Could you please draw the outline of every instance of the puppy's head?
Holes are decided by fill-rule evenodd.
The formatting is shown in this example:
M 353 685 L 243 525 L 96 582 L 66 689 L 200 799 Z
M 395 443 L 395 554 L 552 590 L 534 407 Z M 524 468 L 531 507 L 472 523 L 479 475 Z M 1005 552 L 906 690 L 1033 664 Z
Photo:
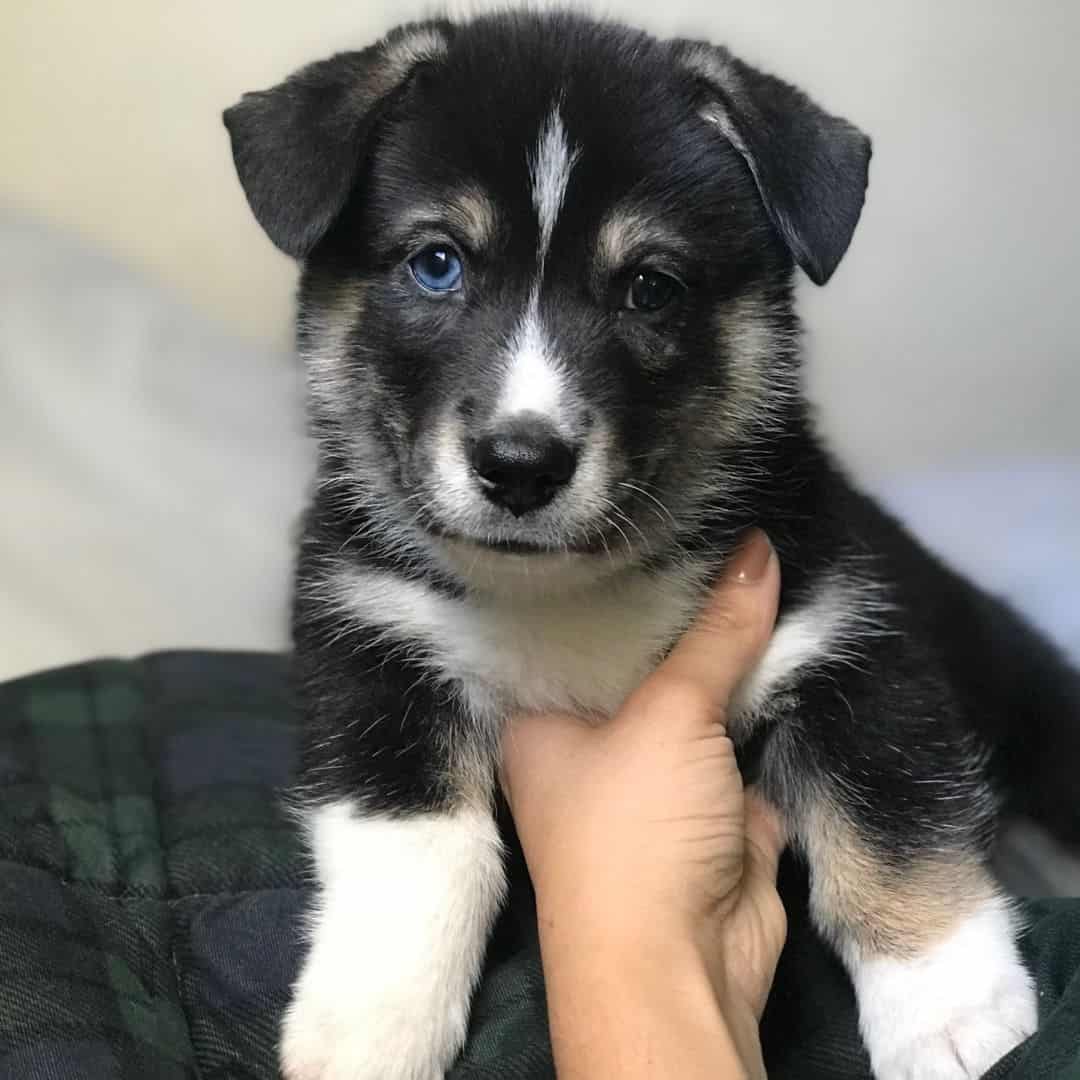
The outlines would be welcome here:
M 657 40 L 615 25 L 564 15 L 502 14 L 459 25 L 437 22 L 404 26 L 370 49 L 315 63 L 272 90 L 247 95 L 225 115 L 241 182 L 257 219 L 280 249 L 305 261 L 298 329 L 327 476 L 406 552 L 433 552 L 475 580 L 580 581 L 629 563 L 670 556 L 711 517 L 745 504 L 765 447 L 800 413 L 789 278 L 796 263 L 819 285 L 829 278 L 848 245 L 862 206 L 870 150 L 868 140 L 849 124 L 818 109 L 799 92 L 705 43 Z

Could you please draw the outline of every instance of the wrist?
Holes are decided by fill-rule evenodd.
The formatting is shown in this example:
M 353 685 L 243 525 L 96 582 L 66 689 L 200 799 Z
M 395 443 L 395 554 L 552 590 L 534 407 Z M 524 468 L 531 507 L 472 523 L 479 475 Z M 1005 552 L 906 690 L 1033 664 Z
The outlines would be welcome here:
M 593 877 L 586 886 L 579 879 L 564 886 L 554 883 L 538 884 L 535 889 L 537 917 L 541 933 L 555 933 L 562 937 L 574 937 L 579 944 L 592 948 L 601 947 L 613 953 L 625 949 L 648 955 L 663 953 L 676 947 L 682 952 L 708 954 L 706 943 L 710 935 L 701 920 L 690 918 L 673 899 L 644 892 L 631 886 L 605 887 Z
M 685 1040 L 686 1047 L 709 1046 L 709 1076 L 764 1078 L 756 1014 L 725 979 L 720 956 L 678 920 L 644 920 L 622 916 L 614 904 L 603 912 L 549 905 L 538 899 L 538 924 L 552 1031 L 560 1080 L 573 1080 L 596 1073 L 567 1066 L 567 1042 L 571 1059 L 588 1060 L 588 1047 L 581 1045 L 580 1033 L 600 1041 L 606 1028 L 627 1034 L 627 1017 L 633 1017 L 637 1044 L 628 1044 L 621 1075 L 638 1076 L 634 1067 L 650 1057 L 650 1046 Z M 687 1060 L 680 1075 L 695 1078 L 698 1073 Z M 645 1075 L 669 1076 L 655 1064 Z

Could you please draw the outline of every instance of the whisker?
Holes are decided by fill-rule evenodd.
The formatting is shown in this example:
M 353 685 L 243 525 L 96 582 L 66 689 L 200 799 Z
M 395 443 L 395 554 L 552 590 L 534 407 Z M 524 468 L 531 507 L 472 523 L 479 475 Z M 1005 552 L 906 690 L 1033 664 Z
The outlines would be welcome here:
M 640 485 L 627 481 L 619 481 L 618 486 L 622 487 L 635 492 L 649 499 L 670 522 L 673 527 L 678 527 L 673 515 L 669 509 L 663 502 Z
M 636 532 L 640 538 L 643 546 L 646 550 L 650 550 L 651 546 L 639 526 L 613 501 L 605 497 L 601 497 L 603 501 L 617 516 L 621 520 Z M 619 531 L 626 541 L 628 552 L 632 554 L 633 548 L 625 534 L 612 519 L 605 514 L 605 520 Z
M 625 544 L 629 554 L 633 554 L 633 547 L 627 535 L 619 525 L 619 524 L 606 514 L 603 515 L 605 523 L 615 529 L 621 536 Z

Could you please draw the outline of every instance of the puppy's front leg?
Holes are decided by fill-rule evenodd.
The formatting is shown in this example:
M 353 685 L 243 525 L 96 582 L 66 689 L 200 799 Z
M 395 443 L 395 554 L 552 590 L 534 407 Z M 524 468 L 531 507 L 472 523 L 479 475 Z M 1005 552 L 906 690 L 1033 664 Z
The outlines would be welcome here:
M 465 1037 L 471 993 L 479 975 L 489 931 L 505 889 L 498 831 L 489 810 L 465 804 L 453 809 L 401 814 L 365 814 L 356 802 L 346 799 L 305 811 L 321 891 L 311 919 L 311 947 L 285 1019 L 282 1036 L 282 1067 L 287 1080 L 439 1080 L 460 1049 Z
M 821 792 L 806 809 L 799 830 L 811 866 L 811 910 L 820 929 L 835 944 L 851 975 L 857 996 L 860 1027 L 877 1080 L 974 1080 L 1037 1028 L 1036 992 L 1015 943 L 1017 929 L 1008 900 L 1001 895 L 975 851 L 926 820 L 909 835 L 920 844 L 902 849 L 875 838 L 866 821 L 860 821 L 858 812 Z

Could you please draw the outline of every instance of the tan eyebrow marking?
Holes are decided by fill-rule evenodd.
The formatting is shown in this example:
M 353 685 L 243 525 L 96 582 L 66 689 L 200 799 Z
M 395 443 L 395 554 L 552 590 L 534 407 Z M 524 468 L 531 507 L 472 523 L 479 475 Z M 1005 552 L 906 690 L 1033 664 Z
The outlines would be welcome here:
M 609 274 L 621 269 L 636 256 L 641 256 L 655 250 L 680 252 L 687 247 L 684 239 L 655 214 L 651 214 L 636 206 L 624 206 L 613 209 L 601 224 L 597 234 L 596 255 L 600 274 Z
M 477 186 L 470 186 L 458 192 L 448 207 L 448 212 L 470 244 L 478 249 L 488 246 L 493 239 L 497 224 L 497 215 L 493 201 Z
M 400 215 L 395 225 L 398 232 L 403 235 L 418 227 L 436 227 L 442 223 L 459 235 L 469 247 L 478 250 L 490 245 L 497 229 L 498 217 L 494 203 L 478 185 L 469 185 L 451 192 L 444 198 L 415 205 Z

